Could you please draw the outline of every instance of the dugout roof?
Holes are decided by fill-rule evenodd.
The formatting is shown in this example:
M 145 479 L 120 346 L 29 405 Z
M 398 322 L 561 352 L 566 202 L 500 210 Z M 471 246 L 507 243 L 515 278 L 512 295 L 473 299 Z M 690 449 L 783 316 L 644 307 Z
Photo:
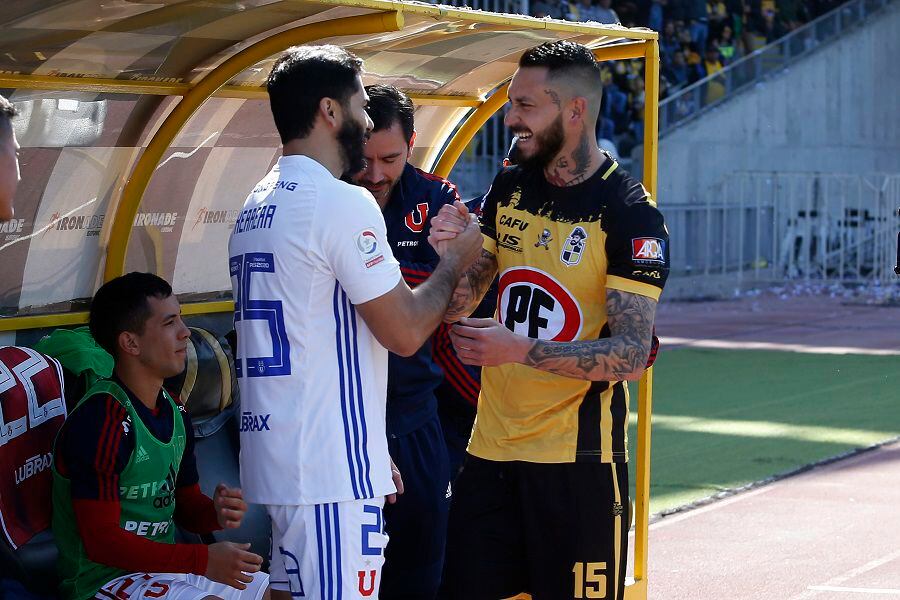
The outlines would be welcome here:
M 285 48 L 298 43 L 336 43 L 365 59 L 366 83 L 393 83 L 411 95 L 416 103 L 417 143 L 413 163 L 446 173 L 479 125 L 505 101 L 505 87 L 523 50 L 547 40 L 569 39 L 588 45 L 604 58 L 647 57 L 655 31 L 511 16 L 421 3 L 380 0 L 17 0 L 0 6 L 0 92 L 12 100 L 20 112 L 14 124 L 21 147 L 22 181 L 16 200 L 16 219 L 0 227 L 0 330 L 84 322 L 85 302 L 105 278 L 132 270 L 153 271 L 170 280 L 183 302 L 228 300 L 230 293 L 226 248 L 228 234 L 246 194 L 279 157 L 279 140 L 270 116 L 263 82 L 276 56 Z M 484 190 L 461 190 L 467 198 Z M 226 310 L 225 301 L 213 309 Z

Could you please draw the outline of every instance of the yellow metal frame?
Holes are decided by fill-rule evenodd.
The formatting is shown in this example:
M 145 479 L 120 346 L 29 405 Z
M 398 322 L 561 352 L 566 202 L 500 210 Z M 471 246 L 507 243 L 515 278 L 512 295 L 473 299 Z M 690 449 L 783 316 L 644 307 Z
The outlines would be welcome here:
M 186 83 L 163 83 L 102 78 L 77 78 L 54 76 L 27 76 L 11 74 L 0 74 L 0 88 L 58 91 L 70 91 L 82 93 L 98 93 L 173 96 L 184 96 L 194 87 Z M 426 94 L 413 92 L 408 94 L 415 103 L 421 105 L 453 106 L 462 107 L 478 107 L 483 100 L 476 96 Z M 223 85 L 213 93 L 210 97 L 223 98 L 252 99 L 269 99 L 265 88 L 256 86 Z
M 0 332 L 87 324 L 89 315 L 87 311 L 58 313 L 0 318 Z M 234 312 L 234 301 L 214 301 L 187 303 L 181 306 L 181 316 Z
M 250 46 L 230 57 L 190 89 L 161 125 L 135 165 L 114 213 L 104 269 L 104 280 L 108 281 L 124 273 L 128 244 L 132 230 L 132 224 L 144 193 L 156 168 L 165 152 L 186 123 L 207 99 L 236 75 L 260 61 L 292 46 L 328 37 L 397 31 L 403 27 L 403 15 L 398 12 L 383 12 L 326 21 L 302 26 L 273 35 Z

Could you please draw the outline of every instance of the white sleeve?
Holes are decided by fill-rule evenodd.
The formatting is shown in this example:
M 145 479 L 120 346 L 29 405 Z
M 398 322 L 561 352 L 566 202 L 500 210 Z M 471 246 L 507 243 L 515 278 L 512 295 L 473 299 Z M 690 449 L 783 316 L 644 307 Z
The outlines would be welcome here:
M 401 280 L 399 264 L 393 255 L 387 239 L 385 222 L 378 205 L 366 190 L 347 185 L 341 190 L 343 198 L 326 201 L 327 207 L 321 215 L 320 223 L 324 256 L 336 278 L 355 306 L 379 297 L 391 291 Z

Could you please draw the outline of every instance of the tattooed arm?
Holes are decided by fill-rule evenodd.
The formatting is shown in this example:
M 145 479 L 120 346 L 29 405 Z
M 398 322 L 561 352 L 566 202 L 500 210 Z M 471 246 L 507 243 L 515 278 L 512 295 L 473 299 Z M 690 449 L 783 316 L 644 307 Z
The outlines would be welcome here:
M 444 317 L 445 322 L 452 323 L 472 313 L 483 298 L 497 273 L 498 267 L 496 255 L 486 250 L 482 249 L 479 257 L 466 272 L 461 279 L 451 298 L 450 303 Z
M 515 334 L 493 319 L 464 319 L 451 331 L 451 339 L 463 363 L 488 366 L 517 362 L 545 371 L 572 378 L 597 381 L 637 380 L 643 373 L 650 350 L 653 324 L 657 301 L 641 295 L 610 289 L 607 293 L 607 311 L 611 334 L 610 338 L 564 342 L 536 340 Z

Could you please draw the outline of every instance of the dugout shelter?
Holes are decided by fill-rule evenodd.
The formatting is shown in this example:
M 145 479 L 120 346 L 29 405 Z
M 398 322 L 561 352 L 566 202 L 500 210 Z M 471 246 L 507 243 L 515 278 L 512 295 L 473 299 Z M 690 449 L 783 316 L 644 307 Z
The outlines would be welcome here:
M 332 43 L 348 48 L 365 60 L 365 83 L 395 84 L 413 98 L 418 136 L 412 162 L 423 169 L 446 177 L 478 130 L 507 102 L 506 90 L 522 51 L 539 43 L 566 38 L 589 46 L 600 60 L 644 59 L 646 96 L 642 183 L 656 197 L 659 56 L 656 32 L 613 25 L 567 22 L 420 3 L 383 0 L 20 0 L 0 6 L 0 92 L 14 102 L 20 114 L 13 122 L 21 148 L 22 179 L 15 203 L 16 219 L 0 225 L 0 345 L 29 345 L 51 329 L 86 323 L 89 299 L 102 282 L 132 270 L 154 272 L 171 282 L 186 315 L 209 322 L 227 323 L 233 310 L 226 243 L 246 194 L 279 157 L 280 142 L 270 115 L 264 81 L 274 61 L 289 46 L 308 43 Z M 636 465 L 634 581 L 626 590 L 626 599 L 646 598 L 652 369 L 640 382 Z M 471 197 L 485 190 L 462 190 Z

